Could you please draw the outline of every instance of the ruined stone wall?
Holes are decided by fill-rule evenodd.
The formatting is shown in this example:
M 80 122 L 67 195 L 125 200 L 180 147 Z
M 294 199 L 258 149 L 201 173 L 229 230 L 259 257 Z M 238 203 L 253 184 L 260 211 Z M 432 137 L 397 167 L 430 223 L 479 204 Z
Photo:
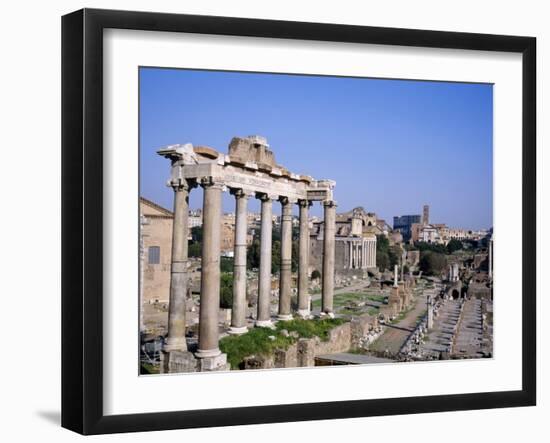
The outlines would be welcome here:
M 378 327 L 378 321 L 376 317 L 366 314 L 361 316 L 353 318 L 350 323 L 350 333 L 351 347 L 357 347 L 360 343 L 361 339 L 374 329 Z
M 285 350 L 281 349 L 275 351 L 273 355 L 265 356 L 251 356 L 245 359 L 244 364 L 244 369 L 262 369 L 277 368 L 310 367 L 315 366 L 315 357 L 326 354 L 330 354 L 349 351 L 351 347 L 357 347 L 361 339 L 379 325 L 376 318 L 366 314 L 355 318 L 350 322 L 337 326 L 328 332 L 328 341 L 322 341 L 319 337 L 309 338 L 302 338 Z
M 351 345 L 351 330 L 350 323 L 346 323 L 336 327 L 329 331 L 329 337 L 327 341 L 318 341 L 315 347 L 315 355 L 330 354 L 340 352 L 344 352 L 350 349 Z

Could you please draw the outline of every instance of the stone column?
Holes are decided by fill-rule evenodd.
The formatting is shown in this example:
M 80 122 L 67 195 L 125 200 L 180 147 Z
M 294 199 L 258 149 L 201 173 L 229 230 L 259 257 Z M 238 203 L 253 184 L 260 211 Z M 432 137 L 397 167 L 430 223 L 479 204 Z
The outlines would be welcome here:
M 231 326 L 227 332 L 231 334 L 242 334 L 247 332 L 246 315 L 246 290 L 247 276 L 246 271 L 247 249 L 247 204 L 249 196 L 241 189 L 234 189 L 230 191 L 235 197 L 236 203 L 234 249 L 233 284 L 233 300 L 231 320 Z
M 369 262 L 368 267 L 374 267 L 375 265 L 375 258 L 374 253 L 375 255 L 375 249 L 374 247 L 375 243 L 374 243 L 371 238 L 369 241 Z
M 299 257 L 298 280 L 298 315 L 304 318 L 308 317 L 310 314 L 309 304 L 308 281 L 309 253 L 309 217 L 308 212 L 310 204 L 307 200 L 299 200 Z
M 364 240 L 363 239 L 362 246 L 362 267 L 363 269 L 367 269 L 367 246 L 367 242 Z
M 187 352 L 185 333 L 186 323 L 185 315 L 186 305 L 185 301 L 187 293 L 188 281 L 187 269 L 188 261 L 188 214 L 189 210 L 188 203 L 189 190 L 190 188 L 188 182 L 182 179 L 171 182 L 174 193 L 174 213 L 172 239 L 171 264 L 170 287 L 168 322 L 168 333 L 166 342 L 164 348 L 166 352 L 177 351 Z
M 335 231 L 336 205 L 336 201 L 323 201 L 324 209 L 324 230 L 323 253 L 322 295 L 322 304 L 321 315 L 326 315 L 333 317 L 334 270 L 335 264 Z
M 271 288 L 271 265 L 272 243 L 272 197 L 266 194 L 260 194 L 261 206 L 261 222 L 260 245 L 260 265 L 258 283 L 258 290 L 257 313 L 256 326 L 263 327 L 272 327 L 270 308 Z
M 367 269 L 370 268 L 372 268 L 372 240 L 369 238 L 367 241 Z
M 278 320 L 286 321 L 292 319 L 291 310 L 291 279 L 292 243 L 292 204 L 294 203 L 285 197 L 280 198 L 281 206 L 281 248 L 280 271 L 279 294 L 279 305 Z
M 200 358 L 215 357 L 221 354 L 218 345 L 219 332 L 218 328 L 220 295 L 220 256 L 221 222 L 222 213 L 221 208 L 222 186 L 210 179 L 205 179 L 201 184 L 204 190 L 203 205 L 203 233 L 201 275 L 201 288 L 199 322 L 199 336 L 198 349 L 196 356 Z
M 349 241 L 349 268 L 352 269 L 353 269 L 353 245 L 352 241 Z
M 433 307 L 432 298 L 430 294 L 428 294 L 427 297 L 427 326 L 428 330 L 432 329 L 433 327 Z

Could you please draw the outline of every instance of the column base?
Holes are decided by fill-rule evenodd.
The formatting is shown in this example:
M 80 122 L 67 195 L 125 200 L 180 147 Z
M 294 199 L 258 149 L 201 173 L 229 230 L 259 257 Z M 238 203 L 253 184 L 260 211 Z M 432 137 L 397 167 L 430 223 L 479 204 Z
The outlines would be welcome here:
M 321 312 L 319 315 L 319 317 L 320 319 L 331 318 L 331 319 L 335 318 L 335 314 L 332 312 Z
M 312 317 L 309 309 L 299 309 L 297 312 L 297 314 L 300 318 L 305 319 L 309 319 Z
M 271 320 L 256 320 L 255 325 L 255 327 L 263 327 L 273 329 L 275 328 Z
M 280 314 L 277 316 L 277 320 L 280 321 L 288 321 L 293 319 L 293 316 L 290 314 Z
M 230 365 L 227 361 L 227 354 L 220 353 L 216 356 L 210 357 L 201 357 L 198 362 L 198 369 L 200 372 L 221 371 L 230 371 Z
M 240 335 L 244 334 L 248 332 L 248 328 L 246 326 L 242 327 L 235 327 L 231 326 L 228 330 L 228 334 L 235 335 Z
M 221 353 L 221 352 L 219 348 L 215 348 L 217 349 L 202 350 L 200 349 L 199 348 L 195 354 L 196 357 L 200 359 L 205 358 L 218 357 Z

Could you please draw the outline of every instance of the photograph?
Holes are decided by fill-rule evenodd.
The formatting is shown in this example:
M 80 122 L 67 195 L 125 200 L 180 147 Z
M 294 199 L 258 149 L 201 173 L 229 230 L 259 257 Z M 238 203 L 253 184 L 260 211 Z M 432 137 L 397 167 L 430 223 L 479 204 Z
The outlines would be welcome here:
M 137 249 L 139 256 L 139 293 L 134 296 L 139 309 L 139 346 L 136 363 L 140 375 L 306 368 L 310 367 L 428 362 L 493 358 L 493 311 L 493 84 L 402 79 L 188 69 L 151 66 L 139 66 L 139 204 Z

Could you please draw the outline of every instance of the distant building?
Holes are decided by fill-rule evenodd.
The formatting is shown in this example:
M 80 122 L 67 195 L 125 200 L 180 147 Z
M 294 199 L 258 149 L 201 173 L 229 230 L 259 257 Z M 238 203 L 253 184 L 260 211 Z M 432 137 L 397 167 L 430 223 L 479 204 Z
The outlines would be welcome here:
M 351 275 L 365 272 L 369 269 L 376 268 L 376 249 L 377 235 L 382 235 L 383 231 L 377 221 L 376 214 L 367 212 L 361 207 L 345 213 L 337 214 L 336 218 L 335 255 L 335 272 L 340 275 Z M 316 270 L 322 272 L 324 221 L 313 221 L 310 233 L 310 265 L 311 271 Z
M 421 215 L 403 215 L 401 216 L 394 216 L 393 223 L 393 229 L 399 231 L 402 235 L 404 241 L 409 241 L 411 237 L 411 231 L 412 225 L 416 223 L 419 224 L 421 221 Z
M 202 226 L 202 211 L 201 209 L 198 209 L 194 210 L 190 210 L 189 212 L 188 223 L 189 229 L 194 228 L 192 227 Z
M 142 297 L 143 303 L 158 302 L 163 303 L 167 303 L 169 299 L 171 260 L 172 234 L 173 214 L 172 212 L 151 201 L 141 197 L 139 201 L 140 215 L 143 221 L 140 234 L 143 247 L 143 258 L 141 261 L 142 267 L 141 272 L 142 286 Z
M 429 205 L 424 205 L 423 207 L 423 211 L 422 224 L 426 225 L 430 223 L 429 220 Z

